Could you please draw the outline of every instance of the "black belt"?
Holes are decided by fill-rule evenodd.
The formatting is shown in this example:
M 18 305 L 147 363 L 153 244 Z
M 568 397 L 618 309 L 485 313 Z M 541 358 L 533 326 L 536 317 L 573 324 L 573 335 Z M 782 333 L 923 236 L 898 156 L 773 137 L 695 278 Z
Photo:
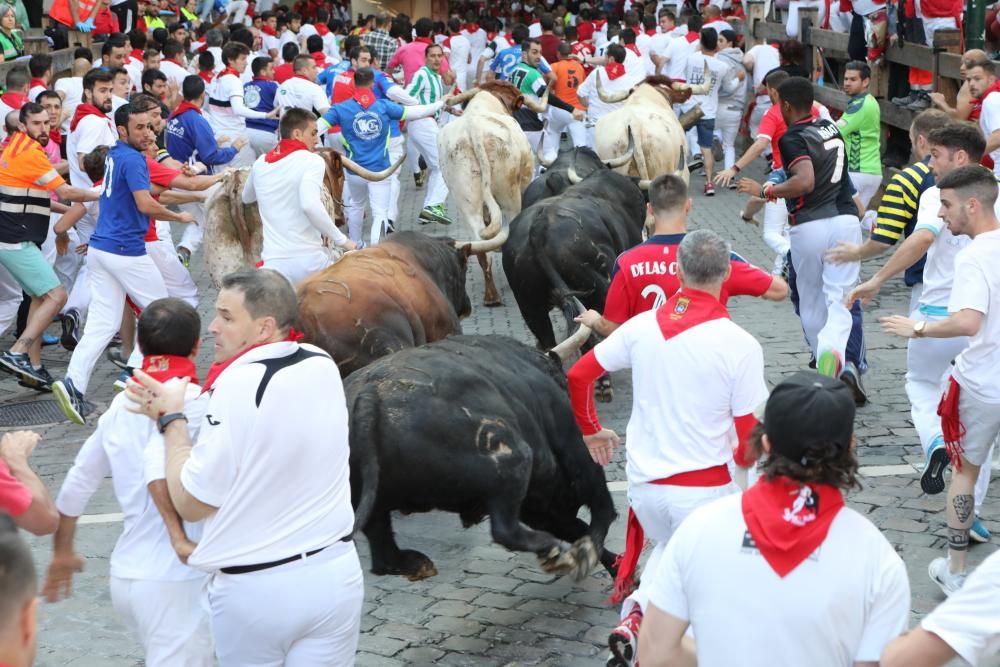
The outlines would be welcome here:
M 251 565 L 236 566 L 221 568 L 221 572 L 229 575 L 242 574 L 265 570 L 310 557 L 321 552 L 329 545 L 301 554 L 299 554 L 271 562 Z M 352 538 L 350 534 L 339 540 L 339 542 L 350 542 Z
M 209 98 L 208 102 L 210 105 L 228 108 L 232 107 L 231 102 L 227 101 L 224 101 L 212 98 Z

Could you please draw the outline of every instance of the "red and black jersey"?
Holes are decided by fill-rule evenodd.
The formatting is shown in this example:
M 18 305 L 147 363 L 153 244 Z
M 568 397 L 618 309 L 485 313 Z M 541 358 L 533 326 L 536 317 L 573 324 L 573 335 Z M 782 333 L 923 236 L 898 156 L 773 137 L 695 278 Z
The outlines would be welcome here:
M 791 125 L 778 142 L 784 169 L 791 178 L 794 166 L 805 159 L 811 161 L 814 174 L 814 187 L 812 191 L 798 197 L 786 198 L 790 225 L 843 215 L 857 214 L 857 208 L 853 201 L 853 189 L 848 172 L 845 143 L 836 125 L 828 120 L 807 118 Z

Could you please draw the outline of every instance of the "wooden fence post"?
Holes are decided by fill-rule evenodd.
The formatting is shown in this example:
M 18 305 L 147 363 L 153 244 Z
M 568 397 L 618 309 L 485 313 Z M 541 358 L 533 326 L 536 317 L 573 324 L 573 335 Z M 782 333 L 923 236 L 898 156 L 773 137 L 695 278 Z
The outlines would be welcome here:
M 953 79 L 942 77 L 940 73 L 940 53 L 953 53 L 957 54 L 961 52 L 962 36 L 960 30 L 937 30 L 933 38 L 933 46 L 935 53 L 933 62 L 934 66 L 932 72 L 936 91 L 942 93 L 950 106 L 955 106 L 959 84 Z
M 799 39 L 805 47 L 803 67 L 810 73 L 810 79 L 814 78 L 815 67 L 821 57 L 816 48 L 811 45 L 811 36 L 810 32 L 812 27 L 819 27 L 818 16 L 820 11 L 815 7 L 801 7 L 799 10 Z
M 746 33 L 744 39 L 748 50 L 762 42 L 755 35 L 757 23 L 765 21 L 765 4 L 764 0 L 750 0 L 747 4 L 746 27 Z

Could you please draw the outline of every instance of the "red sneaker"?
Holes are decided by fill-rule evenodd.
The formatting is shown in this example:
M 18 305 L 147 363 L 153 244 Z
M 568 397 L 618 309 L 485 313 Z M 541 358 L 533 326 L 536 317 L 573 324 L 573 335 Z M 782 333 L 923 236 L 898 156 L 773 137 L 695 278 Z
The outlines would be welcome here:
M 642 612 L 638 608 L 624 618 L 619 625 L 611 633 L 608 640 L 611 653 L 607 662 L 607 667 L 639 667 L 636 659 L 638 634 L 642 619 Z
M 715 189 L 713 183 L 709 181 L 704 184 L 704 196 L 715 196 Z

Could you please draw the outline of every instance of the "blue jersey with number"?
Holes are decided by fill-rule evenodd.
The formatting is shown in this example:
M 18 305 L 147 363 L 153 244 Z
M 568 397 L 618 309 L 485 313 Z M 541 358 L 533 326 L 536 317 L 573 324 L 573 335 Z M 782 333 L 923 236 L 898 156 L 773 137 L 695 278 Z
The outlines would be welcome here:
M 340 125 L 342 137 L 349 158 L 367 169 L 374 171 L 382 171 L 390 166 L 389 153 L 390 126 L 393 122 L 405 119 L 405 108 L 386 99 L 377 99 L 366 109 L 354 98 L 333 106 L 322 116 L 322 120 L 332 126 Z
M 110 253 L 125 256 L 141 256 L 146 254 L 145 237 L 150 224 L 150 218 L 139 211 L 132 193 L 150 189 L 150 179 L 145 156 L 123 141 L 119 141 L 107 152 L 102 192 L 100 196 L 98 221 L 89 243 L 90 247 Z
M 502 50 L 496 54 L 490 68 L 496 75 L 498 79 L 505 80 L 509 80 L 514 70 L 522 61 L 522 49 L 520 45 L 516 45 Z M 543 57 L 540 61 L 537 69 L 543 74 L 548 74 L 551 70 L 546 60 Z

